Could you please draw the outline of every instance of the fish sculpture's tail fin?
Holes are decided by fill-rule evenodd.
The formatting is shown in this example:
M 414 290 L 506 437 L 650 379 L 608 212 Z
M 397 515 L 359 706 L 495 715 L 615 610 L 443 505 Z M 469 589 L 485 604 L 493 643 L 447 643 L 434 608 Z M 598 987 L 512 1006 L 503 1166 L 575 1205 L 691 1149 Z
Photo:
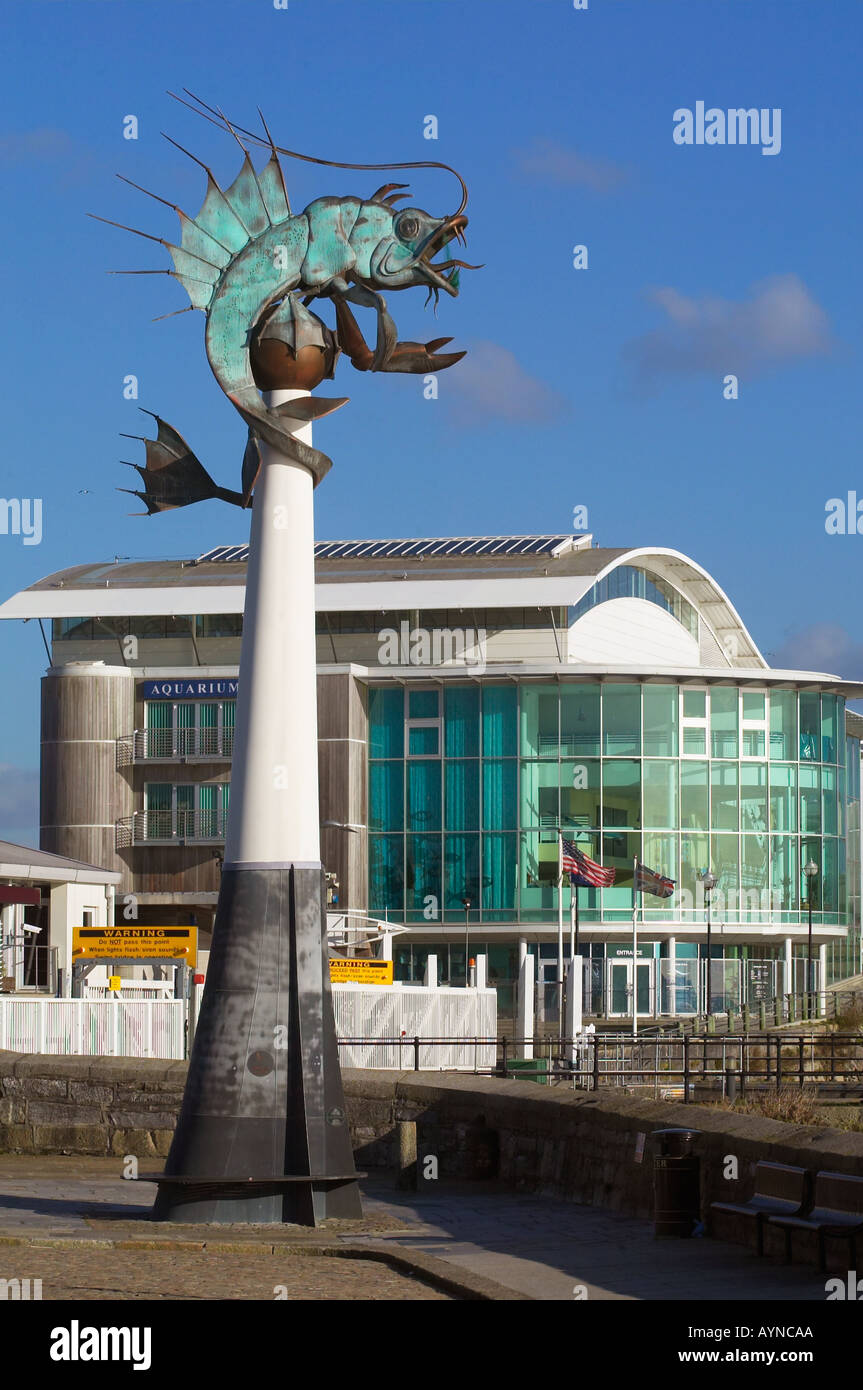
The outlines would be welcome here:
M 243 507 L 249 504 L 240 493 L 217 485 L 183 438 L 174 428 L 152 412 L 144 411 L 155 419 L 157 424 L 157 435 L 155 439 L 134 435 L 124 435 L 123 437 L 139 439 L 145 444 L 146 460 L 144 466 L 122 460 L 138 472 L 144 484 L 144 490 L 118 489 L 141 498 L 148 512 L 135 515 L 151 514 L 180 507 L 204 500 L 217 499 Z

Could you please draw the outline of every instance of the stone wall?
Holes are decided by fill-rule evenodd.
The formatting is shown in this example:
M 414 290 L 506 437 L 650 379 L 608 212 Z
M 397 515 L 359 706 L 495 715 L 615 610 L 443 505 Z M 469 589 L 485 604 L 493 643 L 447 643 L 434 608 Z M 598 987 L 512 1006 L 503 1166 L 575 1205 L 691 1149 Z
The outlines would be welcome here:
M 859 1175 L 863 1168 L 863 1134 L 791 1125 L 712 1107 L 645 1100 L 609 1089 L 593 1094 L 517 1081 L 460 1074 L 401 1073 L 353 1070 L 344 1072 L 345 1096 L 357 1163 L 361 1169 L 396 1167 L 398 1121 L 416 1121 L 419 1154 L 437 1157 L 440 1177 L 466 1179 L 489 1174 L 490 1163 L 507 1186 L 644 1216 L 652 1214 L 652 1130 L 679 1125 L 699 1130 L 703 1211 L 715 1199 L 737 1200 L 749 1195 L 751 1170 L 758 1158 Z M 168 1153 L 188 1064 L 148 1060 L 53 1057 L 0 1053 L 0 1152 L 163 1155 Z M 729 1156 L 737 1158 L 737 1179 L 727 1178 Z M 639 1135 L 646 1136 L 642 1161 L 637 1158 Z
M 51 1056 L 0 1052 L 0 1152 L 106 1155 L 168 1155 L 187 1073 L 187 1062 L 173 1061 Z

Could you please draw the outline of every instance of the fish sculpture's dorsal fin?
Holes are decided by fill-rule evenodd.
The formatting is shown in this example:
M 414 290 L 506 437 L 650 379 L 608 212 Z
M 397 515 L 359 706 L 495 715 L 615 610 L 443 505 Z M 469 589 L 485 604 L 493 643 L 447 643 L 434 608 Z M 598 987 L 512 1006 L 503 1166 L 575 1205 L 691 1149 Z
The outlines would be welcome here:
M 251 237 L 257 236 L 272 225 L 271 219 L 257 175 L 247 151 L 239 173 L 224 195 L 237 216 L 241 220 Z

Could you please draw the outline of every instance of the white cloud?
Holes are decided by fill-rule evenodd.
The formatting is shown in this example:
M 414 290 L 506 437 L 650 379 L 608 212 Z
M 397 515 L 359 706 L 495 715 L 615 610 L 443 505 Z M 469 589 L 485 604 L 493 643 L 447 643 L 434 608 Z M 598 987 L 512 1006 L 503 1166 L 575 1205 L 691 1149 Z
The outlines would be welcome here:
M 669 286 L 650 290 L 649 297 L 664 313 L 667 321 L 659 328 L 625 344 L 624 353 L 644 385 L 668 374 L 708 372 L 718 374 L 750 375 L 765 368 L 830 353 L 834 345 L 828 317 L 796 274 L 773 276 L 753 285 L 745 299 L 737 301 L 709 295 L 692 298 Z
M 607 192 L 616 187 L 628 177 L 627 171 L 609 161 L 589 158 L 572 148 L 550 139 L 537 138 L 526 148 L 514 151 L 514 157 L 520 174 L 549 184 L 587 187 L 596 192 Z
M 569 408 L 565 398 L 527 371 L 509 349 L 490 341 L 480 340 L 470 346 L 466 357 L 445 376 L 445 387 L 441 385 L 441 398 L 451 405 L 452 413 L 462 425 L 480 424 L 496 418 L 514 424 L 544 424 L 555 420 Z

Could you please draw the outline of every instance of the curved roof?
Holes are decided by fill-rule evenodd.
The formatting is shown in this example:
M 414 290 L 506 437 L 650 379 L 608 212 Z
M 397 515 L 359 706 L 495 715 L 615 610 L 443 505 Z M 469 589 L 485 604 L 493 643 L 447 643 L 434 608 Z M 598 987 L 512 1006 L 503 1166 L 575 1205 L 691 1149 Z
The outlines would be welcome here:
M 593 546 L 590 534 L 567 536 L 465 537 L 383 541 L 319 541 L 316 546 L 316 607 L 322 611 L 345 611 L 487 607 L 574 606 L 601 580 L 624 564 L 641 567 L 669 583 L 696 609 L 713 640 L 701 649 L 705 666 L 768 669 L 767 663 L 723 589 L 698 563 L 675 549 L 648 546 L 611 548 Z M 218 546 L 195 559 L 107 560 L 71 567 L 46 577 L 0 604 L 0 618 L 12 619 L 243 612 L 248 545 Z

